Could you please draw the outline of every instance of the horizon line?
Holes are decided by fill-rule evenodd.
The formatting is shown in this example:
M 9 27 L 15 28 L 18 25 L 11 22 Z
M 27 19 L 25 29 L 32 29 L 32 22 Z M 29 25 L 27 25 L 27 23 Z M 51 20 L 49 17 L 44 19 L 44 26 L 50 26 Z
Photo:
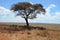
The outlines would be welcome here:
M 0 22 L 1 23 L 9 23 L 16 24 L 14 23 L 19 24 L 25 24 L 25 22 Z M 60 24 L 60 23 L 28 23 L 31 24 Z

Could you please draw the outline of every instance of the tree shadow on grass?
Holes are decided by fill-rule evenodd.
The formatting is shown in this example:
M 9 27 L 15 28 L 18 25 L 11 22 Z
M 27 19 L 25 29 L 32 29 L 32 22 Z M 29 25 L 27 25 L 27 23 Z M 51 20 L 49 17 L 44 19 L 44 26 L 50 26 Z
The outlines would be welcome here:
M 34 29 L 41 30 L 46 30 L 46 28 L 42 27 L 36 27 L 30 26 L 28 27 L 24 25 L 25 26 L 21 26 L 13 25 L 9 25 L 9 26 L 1 28 L 0 29 L 0 30 L 4 30 L 5 32 L 5 30 L 9 33 L 13 33 L 11 32 L 15 33 L 17 31 L 29 30 L 36 30 Z

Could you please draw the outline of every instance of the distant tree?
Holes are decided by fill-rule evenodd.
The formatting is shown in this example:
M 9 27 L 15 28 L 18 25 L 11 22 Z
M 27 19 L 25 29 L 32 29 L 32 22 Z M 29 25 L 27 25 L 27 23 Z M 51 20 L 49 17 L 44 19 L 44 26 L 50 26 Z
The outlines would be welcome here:
M 25 19 L 27 27 L 28 26 L 29 27 L 28 19 L 32 19 L 36 18 L 37 14 L 42 14 L 40 13 L 45 14 L 45 10 L 41 4 L 32 4 L 28 2 L 20 2 L 16 4 L 13 4 L 12 8 L 11 6 L 11 10 L 13 10 L 19 13 L 16 14 L 16 16 L 20 16 Z

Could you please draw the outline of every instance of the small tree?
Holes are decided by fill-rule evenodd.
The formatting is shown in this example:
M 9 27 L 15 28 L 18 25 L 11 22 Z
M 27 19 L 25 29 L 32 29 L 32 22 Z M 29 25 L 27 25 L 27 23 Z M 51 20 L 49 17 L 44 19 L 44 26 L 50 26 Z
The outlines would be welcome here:
M 18 3 L 13 5 L 11 9 L 12 10 L 17 11 L 15 12 L 19 12 L 15 15 L 18 16 L 20 16 L 25 19 L 27 27 L 28 26 L 29 27 L 28 19 L 32 19 L 36 18 L 37 14 L 42 14 L 40 13 L 45 14 L 45 10 L 41 4 L 32 4 L 28 2 L 20 2 Z

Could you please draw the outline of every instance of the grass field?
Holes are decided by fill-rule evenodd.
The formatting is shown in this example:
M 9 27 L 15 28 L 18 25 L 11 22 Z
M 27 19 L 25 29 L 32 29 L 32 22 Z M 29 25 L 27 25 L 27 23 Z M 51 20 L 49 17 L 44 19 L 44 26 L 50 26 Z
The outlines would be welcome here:
M 60 24 L 30 24 L 30 25 L 32 28 L 30 30 L 24 27 L 25 24 L 16 24 L 4 23 L 0 23 L 0 40 L 60 40 Z M 40 30 L 40 28 L 41 28 L 41 29 Z
M 43 27 L 47 29 L 54 30 L 60 30 L 60 24 L 30 24 L 30 26 L 37 27 Z M 25 23 L 19 23 L 21 24 L 17 23 L 0 23 L 0 26 L 5 27 L 9 26 L 8 27 L 11 25 L 15 25 L 19 26 L 26 25 Z

